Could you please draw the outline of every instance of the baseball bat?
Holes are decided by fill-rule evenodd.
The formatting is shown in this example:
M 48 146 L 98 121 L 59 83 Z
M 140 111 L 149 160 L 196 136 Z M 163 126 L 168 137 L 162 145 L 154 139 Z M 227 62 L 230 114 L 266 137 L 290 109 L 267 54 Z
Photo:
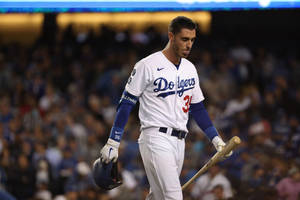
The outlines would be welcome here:
M 214 165 L 222 159 L 227 154 L 232 150 L 234 150 L 241 142 L 240 138 L 237 136 L 233 136 L 225 146 L 222 151 L 215 153 L 214 155 L 193 177 L 182 186 L 182 190 L 183 190 L 189 186 L 193 181 L 205 172 L 212 166 Z

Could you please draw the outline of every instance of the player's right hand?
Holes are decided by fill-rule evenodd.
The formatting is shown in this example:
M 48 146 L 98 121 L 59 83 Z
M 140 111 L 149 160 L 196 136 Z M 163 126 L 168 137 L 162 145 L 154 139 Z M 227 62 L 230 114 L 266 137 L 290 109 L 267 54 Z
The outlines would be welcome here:
M 215 148 L 218 152 L 221 152 L 225 146 L 226 145 L 224 141 L 223 141 L 221 137 L 217 136 L 215 136 L 212 141 L 213 144 Z M 231 150 L 229 153 L 224 156 L 229 157 L 231 156 L 233 152 Z
M 100 154 L 100 158 L 102 162 L 108 163 L 113 160 L 113 162 L 116 162 L 118 158 L 118 150 L 120 143 L 110 138 L 109 138 L 107 142 L 103 148 L 101 149 Z

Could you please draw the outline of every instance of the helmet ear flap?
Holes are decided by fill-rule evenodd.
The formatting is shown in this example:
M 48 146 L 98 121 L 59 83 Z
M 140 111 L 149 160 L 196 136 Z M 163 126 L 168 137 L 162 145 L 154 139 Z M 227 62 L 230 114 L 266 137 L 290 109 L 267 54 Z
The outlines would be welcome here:
M 110 190 L 121 185 L 122 183 L 120 176 L 118 172 L 118 161 L 114 163 L 112 161 L 107 164 L 103 162 L 99 159 L 98 159 L 94 162 L 93 167 L 93 176 L 95 184 L 103 189 L 108 190 Z

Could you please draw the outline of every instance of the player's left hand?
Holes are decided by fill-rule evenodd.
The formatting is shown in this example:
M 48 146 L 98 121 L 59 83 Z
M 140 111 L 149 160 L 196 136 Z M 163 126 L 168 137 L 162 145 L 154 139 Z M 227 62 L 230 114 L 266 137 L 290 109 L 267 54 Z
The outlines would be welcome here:
M 226 144 L 224 142 L 221 137 L 217 136 L 215 136 L 212 141 L 212 142 L 214 146 L 218 152 L 222 151 Z M 232 155 L 233 151 L 230 151 L 229 153 L 224 156 L 229 157 Z
M 120 143 L 114 140 L 109 138 L 107 142 L 103 148 L 101 149 L 100 154 L 100 158 L 102 162 L 109 163 L 111 161 L 116 162 L 118 158 L 118 150 Z

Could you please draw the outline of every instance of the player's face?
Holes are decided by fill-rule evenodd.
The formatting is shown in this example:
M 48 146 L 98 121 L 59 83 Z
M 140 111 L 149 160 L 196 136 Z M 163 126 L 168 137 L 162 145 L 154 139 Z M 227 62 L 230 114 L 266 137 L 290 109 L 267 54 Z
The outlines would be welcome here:
M 170 33 L 171 35 L 170 40 L 171 38 L 171 45 L 173 50 L 178 57 L 181 57 L 186 58 L 189 54 L 196 37 L 196 33 L 195 29 L 191 30 L 190 29 L 183 28 L 180 32 L 174 35 L 175 34 Z

